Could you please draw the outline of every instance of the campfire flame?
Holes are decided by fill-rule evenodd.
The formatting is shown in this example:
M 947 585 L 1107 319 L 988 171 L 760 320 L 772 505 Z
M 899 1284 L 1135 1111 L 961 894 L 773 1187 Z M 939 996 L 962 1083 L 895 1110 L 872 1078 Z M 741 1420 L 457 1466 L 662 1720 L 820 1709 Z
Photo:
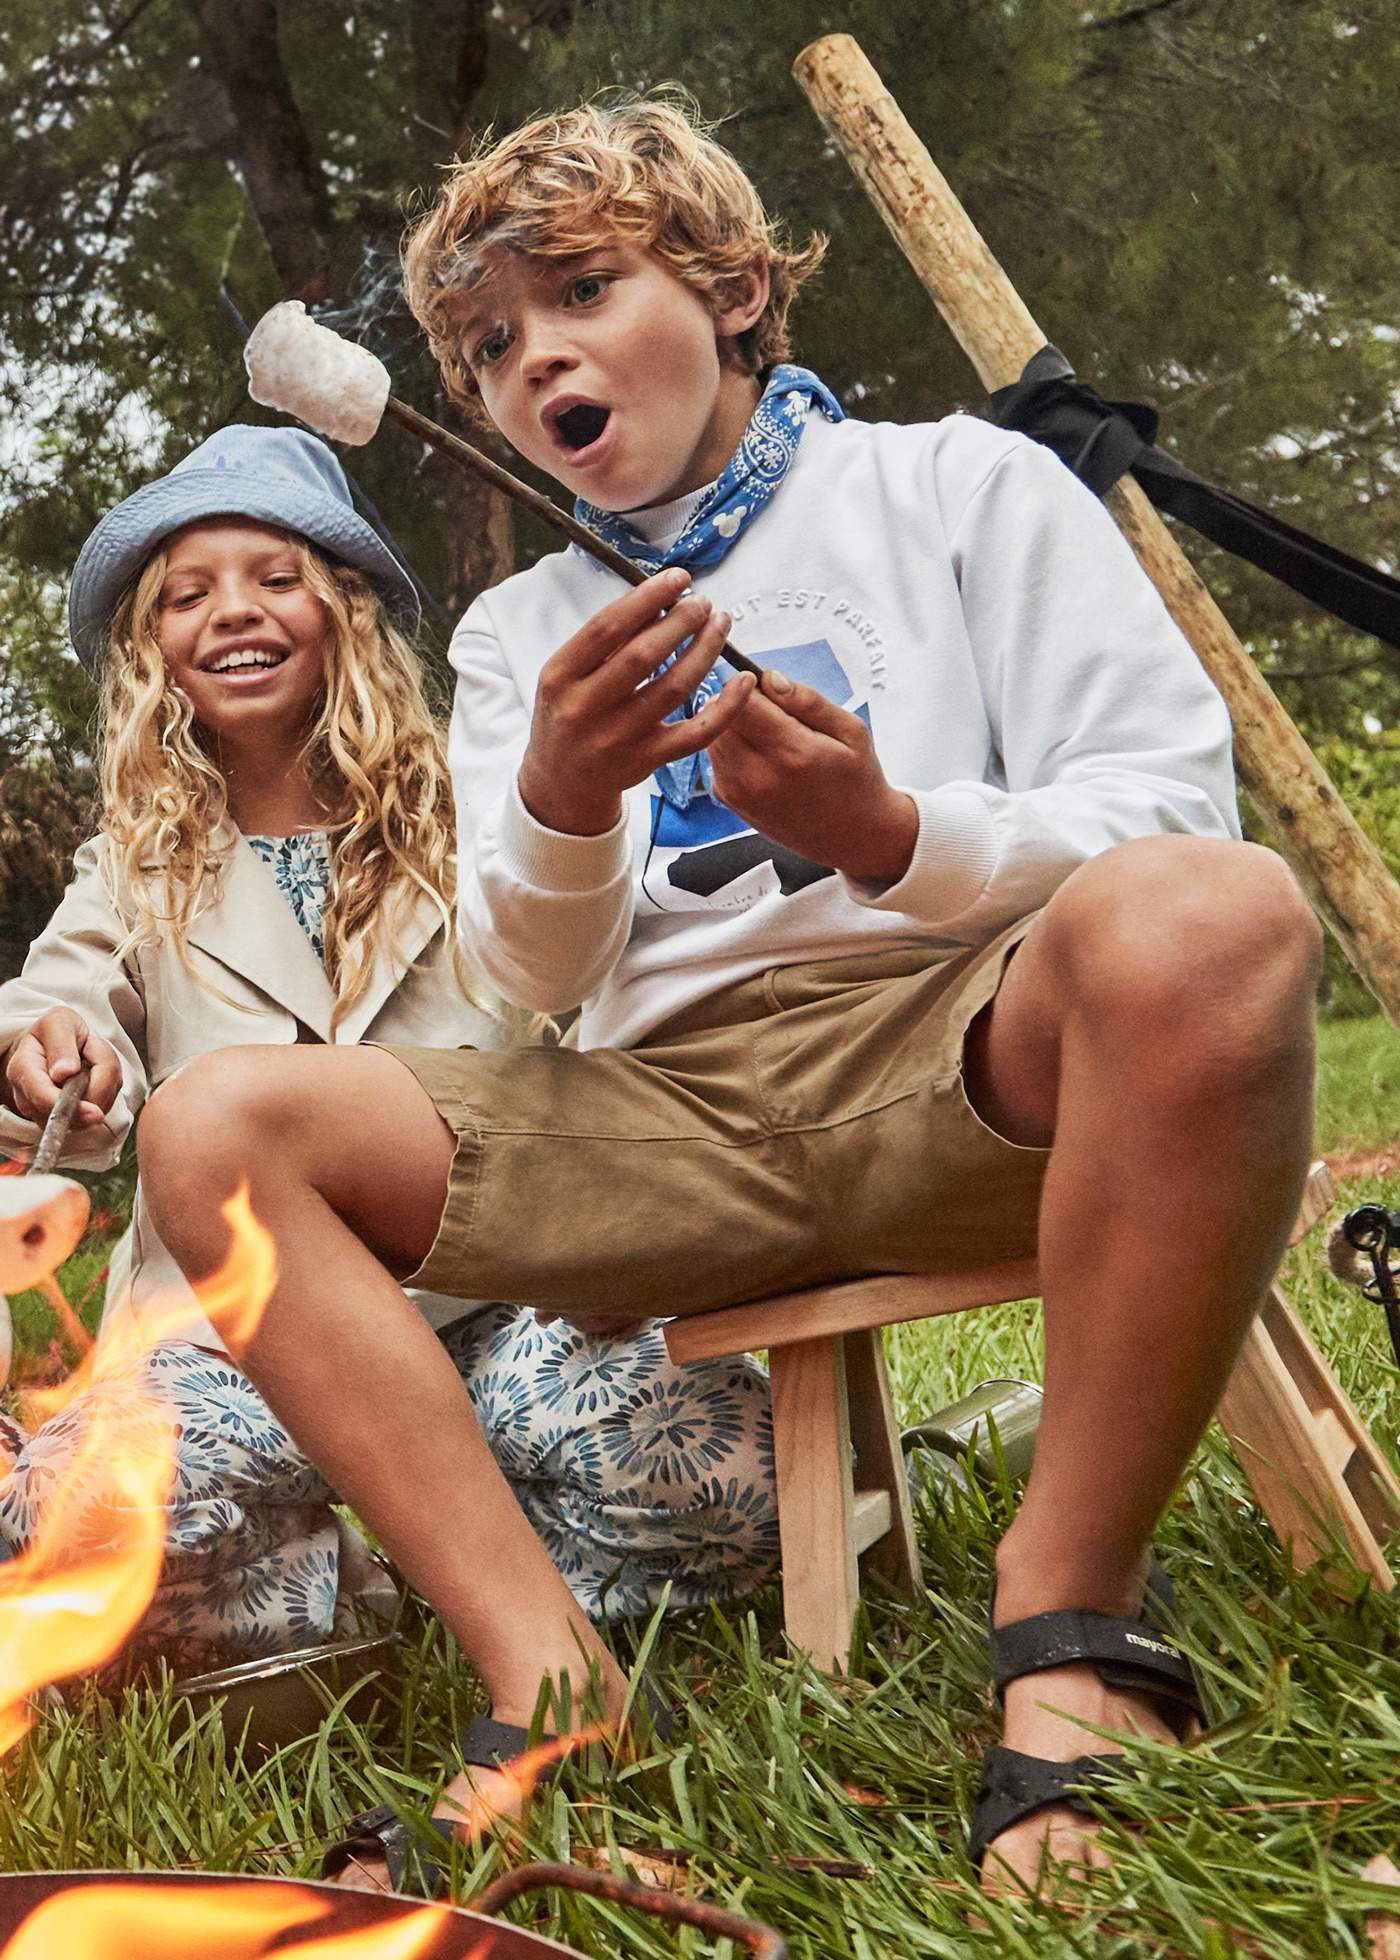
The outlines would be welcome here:
M 33 1723 L 29 1697 L 46 1684 L 98 1667 L 116 1653 L 135 1628 L 154 1595 L 163 1561 L 164 1511 L 175 1473 L 175 1438 L 159 1403 L 132 1382 L 120 1400 L 96 1398 L 70 1474 L 47 1502 L 36 1538 L 22 1555 L 0 1566 L 0 1754 L 12 1749 Z M 238 1339 L 248 1339 L 276 1280 L 274 1243 L 254 1217 L 244 1188 L 222 1208 L 234 1239 L 224 1266 L 196 1289 L 212 1322 Z M 128 1315 L 112 1340 L 89 1352 L 58 1388 L 31 1392 L 29 1410 L 42 1422 L 103 1373 L 131 1364 L 162 1331 L 138 1333 Z M 84 1552 L 84 1534 L 91 1536 L 92 1485 L 104 1489 L 102 1547 Z M 156 1320 L 177 1326 L 183 1311 L 174 1303 Z M 151 1439 L 133 1447 L 133 1430 Z
M 165 1531 L 164 1512 L 175 1474 L 176 1440 L 166 1410 L 137 1383 L 141 1356 L 187 1320 L 187 1302 L 168 1306 L 121 1317 L 56 1388 L 30 1390 L 26 1410 L 32 1421 L 45 1421 L 96 1380 L 121 1372 L 122 1396 L 97 1397 L 70 1475 L 50 1497 L 35 1539 L 23 1554 L 0 1566 L 0 1755 L 14 1747 L 34 1722 L 30 1698 L 49 1683 L 96 1668 L 116 1653 L 136 1627 L 154 1594 L 161 1568 Z M 271 1946 L 300 1960 L 415 1960 L 441 1939 L 446 1909 L 429 1905 L 383 1924 L 286 1943 L 284 1935 L 316 1924 L 336 1912 L 323 1893 L 285 1882 L 237 1881 L 193 1887 L 151 1880 L 68 1886 L 31 1912 L 0 1954 L 0 1960 L 48 1960 L 57 1953 L 87 1960 L 182 1960 L 199 1951 L 222 1960 L 261 1960 Z M 251 1339 L 276 1280 L 276 1246 L 253 1214 L 245 1186 L 221 1208 L 233 1236 L 229 1255 L 217 1272 L 194 1287 L 205 1313 L 236 1354 Z M 478 1795 L 465 1810 L 461 1828 L 472 1836 L 488 1831 L 505 1809 L 528 1800 L 542 1771 L 571 1750 L 607 1732 L 601 1728 L 547 1741 L 501 1767 L 512 1793 L 499 1808 Z M 91 1536 L 91 1488 L 100 1482 L 106 1491 L 100 1549 L 83 1549 L 84 1528 Z M 496 1942 L 489 1935 L 461 1954 L 461 1960 L 488 1960 Z
M 233 1234 L 229 1254 L 217 1271 L 192 1286 L 205 1314 L 235 1353 L 251 1340 L 277 1279 L 275 1243 L 253 1214 L 245 1184 L 220 1209 Z M 34 1426 L 50 1418 L 97 1379 L 135 1368 L 145 1354 L 165 1339 L 179 1335 L 188 1320 L 188 1301 L 174 1298 L 143 1303 L 141 1318 L 125 1313 L 105 1326 L 100 1344 L 92 1344 L 83 1333 L 80 1364 L 55 1387 L 28 1391 L 25 1410 Z

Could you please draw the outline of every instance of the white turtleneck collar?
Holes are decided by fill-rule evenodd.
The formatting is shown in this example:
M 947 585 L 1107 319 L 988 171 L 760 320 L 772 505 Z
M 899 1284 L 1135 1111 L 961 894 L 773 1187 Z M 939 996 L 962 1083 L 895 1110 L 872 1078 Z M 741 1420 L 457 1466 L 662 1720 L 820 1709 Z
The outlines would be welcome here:
M 716 485 L 712 482 L 663 504 L 618 513 L 635 532 L 660 555 L 664 554 L 682 533 L 704 500 L 713 490 Z

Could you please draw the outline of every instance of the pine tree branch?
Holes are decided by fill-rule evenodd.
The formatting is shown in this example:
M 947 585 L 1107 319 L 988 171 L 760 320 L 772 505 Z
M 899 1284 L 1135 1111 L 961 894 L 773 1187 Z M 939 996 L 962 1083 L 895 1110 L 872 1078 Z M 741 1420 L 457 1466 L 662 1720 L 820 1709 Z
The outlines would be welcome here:
M 477 101 L 485 81 L 489 54 L 489 0 L 420 0 L 409 0 L 408 29 L 413 58 L 415 124 L 427 138 L 425 161 L 437 162 L 457 154 L 468 142 Z
M 94 52 L 106 53 L 122 43 L 136 21 L 154 4 L 154 0 L 135 0 L 126 12 L 108 23 L 105 31 L 96 44 Z
M 142 152 L 138 149 L 123 156 L 117 162 L 115 179 L 106 212 L 100 223 L 100 242 L 96 249 L 86 252 L 80 260 L 67 289 L 70 300 L 83 298 L 91 289 L 100 271 L 104 269 L 119 225 L 125 215 L 142 172 Z
M 1385 648 L 1379 649 L 1361 658 L 1329 667 L 1268 668 L 1262 669 L 1271 684 L 1279 680 L 1300 681 L 1330 679 L 1393 664 Z

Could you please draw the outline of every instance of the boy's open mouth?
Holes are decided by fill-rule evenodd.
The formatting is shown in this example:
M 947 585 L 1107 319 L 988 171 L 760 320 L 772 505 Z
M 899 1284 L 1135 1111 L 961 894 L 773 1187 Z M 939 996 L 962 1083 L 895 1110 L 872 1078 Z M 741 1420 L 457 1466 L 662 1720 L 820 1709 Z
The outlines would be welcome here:
M 602 434 L 610 418 L 610 410 L 599 404 L 580 402 L 565 408 L 551 418 L 556 437 L 566 448 L 575 453 L 592 445 Z

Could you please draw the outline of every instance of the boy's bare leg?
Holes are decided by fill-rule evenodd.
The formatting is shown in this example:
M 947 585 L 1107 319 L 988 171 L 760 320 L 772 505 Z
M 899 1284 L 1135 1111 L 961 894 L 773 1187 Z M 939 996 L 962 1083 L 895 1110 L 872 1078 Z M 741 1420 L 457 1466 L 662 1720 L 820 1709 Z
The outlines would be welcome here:
M 1140 1606 L 1150 1535 L 1219 1399 L 1246 1328 L 1275 1270 L 1296 1212 L 1310 1152 L 1318 928 L 1282 862 L 1252 845 L 1163 836 L 1121 845 L 1079 869 L 1058 891 L 1017 952 L 994 1002 L 976 1021 L 967 1042 L 968 1090 L 984 1117 L 1015 1142 L 1053 1145 L 1042 1202 L 1039 1249 L 1046 1318 L 1045 1395 L 1035 1465 L 1020 1511 L 997 1552 L 997 1624 L 1064 1607 L 1133 1614 Z M 1050 1707 L 1103 1727 L 1170 1734 L 1146 1699 L 1106 1689 L 1091 1666 L 1080 1663 L 1013 1682 L 1005 1698 L 1006 1745 L 1059 1762 L 1109 1747 Z M 998 1857 L 1033 1887 L 1046 1850 L 1055 1861 L 1093 1861 L 1092 1826 L 1062 1807 L 1028 1818 L 998 1838 L 983 1875 L 994 1890 L 1009 1883 Z
M 610 1716 L 620 1716 L 625 1680 L 536 1536 L 485 1443 L 462 1383 L 438 1340 L 395 1282 L 421 1264 L 437 1232 L 455 1140 L 411 1072 L 382 1050 L 308 1047 L 245 1048 L 199 1059 L 159 1090 L 141 1119 L 140 1152 L 144 1188 L 157 1228 L 184 1271 L 197 1280 L 223 1261 L 229 1235 L 217 1207 L 247 1177 L 254 1211 L 277 1241 L 278 1281 L 259 1328 L 238 1359 L 276 1414 L 434 1608 L 484 1679 L 497 1720 L 528 1727 L 544 1676 L 586 1688 L 589 1664 L 596 1665 Z M 477 1793 L 514 1815 L 515 1786 L 477 1769 L 447 1785 L 440 1815 Z M 346 1883 L 388 1884 L 381 1864 L 349 1868 Z
M 968 1036 L 968 1087 L 986 1119 L 1019 1142 L 1055 1141 L 1042 1207 L 1040 1252 L 1047 1316 L 1046 1400 L 1034 1473 L 1021 1512 L 998 1553 L 1000 1623 L 1065 1606 L 1136 1611 L 1149 1536 L 1211 1413 L 1288 1235 L 1309 1156 L 1317 928 L 1286 871 L 1269 853 L 1221 841 L 1157 837 L 1116 847 L 1067 879 L 1021 947 L 994 1002 Z M 390 1275 L 414 1270 L 435 1234 L 454 1142 L 409 1072 L 378 1050 L 242 1050 L 193 1063 L 158 1093 L 142 1122 L 142 1166 L 156 1223 L 184 1269 L 196 1278 L 216 1266 L 227 1247 L 215 1204 L 249 1174 L 255 1208 L 276 1234 L 282 1265 L 278 1288 L 243 1362 L 270 1404 L 432 1603 L 485 1678 L 500 1720 L 528 1721 L 542 1675 L 580 1675 L 579 1641 L 618 1708 L 623 1682 L 523 1517 L 483 1442 L 455 1372 Z M 1044 1705 L 1101 1726 L 1165 1733 L 1148 1702 L 1106 1691 L 1089 1667 L 1066 1667 L 1011 1685 L 1005 1739 L 1012 1748 L 1062 1761 L 1103 1746 Z M 1002 1835 L 995 1851 L 1033 1882 L 1047 1841 L 1058 1858 L 1092 1857 L 1083 1819 L 1047 1811 Z M 325 1355 L 334 1353 L 340 1397 L 322 1393 Z M 368 1434 L 347 1411 L 377 1410 Z

